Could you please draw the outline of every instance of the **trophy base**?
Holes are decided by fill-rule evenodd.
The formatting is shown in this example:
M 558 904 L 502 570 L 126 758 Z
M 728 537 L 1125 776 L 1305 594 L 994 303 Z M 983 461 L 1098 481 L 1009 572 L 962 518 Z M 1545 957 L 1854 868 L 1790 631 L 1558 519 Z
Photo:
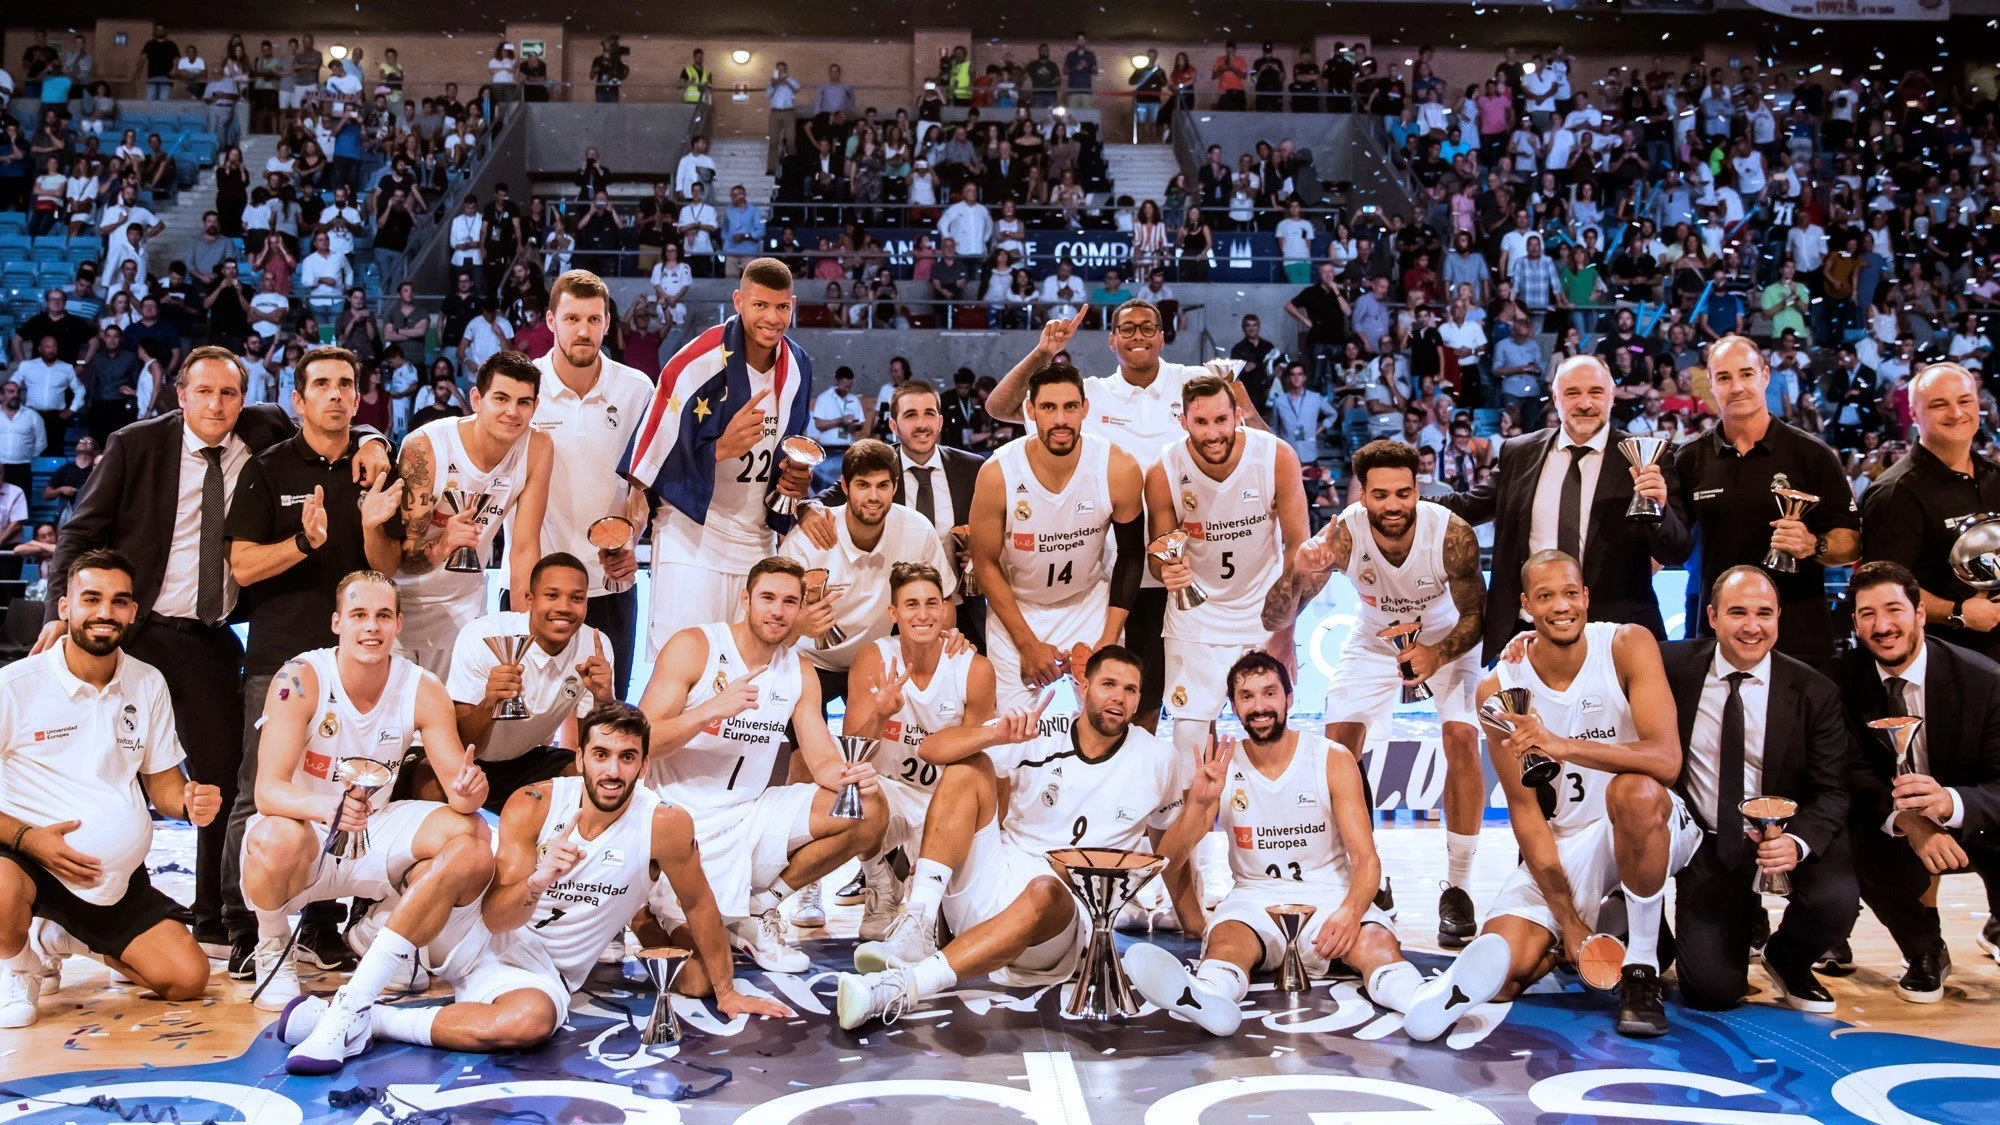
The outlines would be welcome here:
M 1561 762 L 1537 753 L 1523 756 L 1521 777 L 1522 785 L 1532 788 L 1552 783 L 1561 774 Z
M 828 813 L 829 818 L 848 820 L 862 820 L 865 815 L 858 788 L 854 786 L 846 786 L 839 791 Z
M 1425 684 L 1420 683 L 1412 686 L 1407 686 L 1402 689 L 1400 699 L 1402 704 L 1409 704 L 1431 700 L 1434 696 L 1434 692 Z
M 1118 958 L 1108 918 L 1095 925 L 1077 971 L 1067 987 L 1064 1013 L 1071 1017 L 1105 1021 L 1122 1021 L 1136 1016 L 1141 1009 Z
M 773 495 L 767 502 L 768 509 L 775 514 L 787 516 L 794 515 L 802 499 L 778 493 Z
M 1788 574 L 1797 573 L 1799 569 L 1799 561 L 1796 557 L 1784 552 L 1773 551 L 1766 555 L 1762 563 L 1764 569 L 1777 573 L 1783 573 Z
M 526 720 L 532 717 L 530 713 L 525 706 L 509 707 L 504 703 L 496 708 L 492 717 L 494 721 L 517 721 Z
M 1631 521 L 1641 523 L 1660 523 L 1663 518 L 1663 513 L 1656 508 L 1641 509 L 1633 508 L 1627 511 L 1626 515 Z
M 1779 897 L 1789 897 L 1792 890 L 1791 881 L 1787 873 L 1765 874 L 1761 870 L 1755 884 L 1755 890 L 1758 894 Z

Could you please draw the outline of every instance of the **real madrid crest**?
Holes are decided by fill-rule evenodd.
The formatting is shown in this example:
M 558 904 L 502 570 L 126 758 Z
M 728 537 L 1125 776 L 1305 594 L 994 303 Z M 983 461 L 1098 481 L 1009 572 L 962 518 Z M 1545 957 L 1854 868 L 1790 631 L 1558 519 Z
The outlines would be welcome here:
M 1052 782 L 1040 793 L 1040 801 L 1047 807 L 1055 807 L 1059 797 L 1059 787 Z
M 1360 583 L 1372 586 L 1376 581 L 1376 575 L 1372 567 L 1364 566 L 1359 573 L 1358 579 Z
M 1194 511 L 1197 507 L 1197 501 L 1195 495 L 1191 489 L 1183 489 L 1181 496 L 1181 500 L 1185 508 L 1189 511 Z
M 334 713 L 329 710 L 325 715 L 318 729 L 319 736 L 324 739 L 332 739 L 337 735 L 339 728 L 338 722 Z
M 1246 790 L 1239 788 L 1234 791 L 1231 798 L 1231 808 L 1238 813 L 1246 812 L 1250 806 Z
M 1176 685 L 1171 696 L 1171 703 L 1177 708 L 1185 707 L 1187 704 L 1188 695 L 1183 685 Z
M 712 690 L 717 694 L 722 693 L 728 686 L 728 678 L 725 672 L 718 670 L 712 684 Z
M 1031 516 L 1032 512 L 1030 507 L 1026 500 L 1022 499 L 1017 501 L 1014 511 L 1014 519 L 1017 521 L 1027 521 Z
M 565 678 L 562 688 L 562 692 L 565 698 L 573 700 L 580 696 L 580 685 L 577 677 L 572 675 Z

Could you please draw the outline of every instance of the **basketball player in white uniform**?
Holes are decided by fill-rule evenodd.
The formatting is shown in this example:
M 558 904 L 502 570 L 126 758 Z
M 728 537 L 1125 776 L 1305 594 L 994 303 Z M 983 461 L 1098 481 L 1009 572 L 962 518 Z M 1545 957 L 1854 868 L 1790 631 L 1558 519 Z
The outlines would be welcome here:
M 425 944 L 435 937 L 451 907 L 476 901 L 492 875 L 492 857 L 476 815 L 486 796 L 487 780 L 458 736 L 450 699 L 437 678 L 393 652 L 400 621 L 397 586 L 383 574 L 361 570 L 345 577 L 336 591 L 335 647 L 306 652 L 280 668 L 267 694 L 255 795 L 257 810 L 246 829 L 242 861 L 244 896 L 257 915 L 259 938 L 254 960 L 260 982 L 269 979 L 256 1003 L 261 1010 L 279 1011 L 299 990 L 289 958 L 280 959 L 289 935 L 288 915 L 308 903 L 348 897 L 381 900 L 400 893 L 401 900 L 371 950 Z M 389 800 L 393 782 L 364 800 L 339 778 L 339 764 L 353 757 L 396 767 L 419 737 L 434 776 L 447 780 L 445 803 Z M 326 836 L 334 829 L 368 833 L 367 853 L 353 860 L 326 854 Z
M 1428 683 L 1439 715 L 1446 768 L 1447 881 L 1439 903 L 1439 942 L 1446 947 L 1462 947 L 1474 933 L 1473 906 L 1467 890 L 1486 800 L 1472 695 L 1479 676 L 1478 656 L 1485 589 L 1476 535 L 1470 526 L 1435 503 L 1418 500 L 1418 451 L 1399 441 L 1377 440 L 1357 451 L 1350 464 L 1362 496 L 1325 529 L 1300 547 L 1291 591 L 1276 586 L 1265 617 L 1295 617 L 1336 570 L 1347 575 L 1361 601 L 1331 678 L 1323 710 L 1327 736 L 1359 757 L 1371 726 L 1388 722 L 1406 684 Z M 1378 634 L 1387 626 L 1414 622 L 1421 625 L 1416 644 L 1400 655 Z
M 858 656 L 850 673 L 848 708 L 843 718 L 843 734 L 880 739 L 875 756 L 889 817 L 880 855 L 862 858 L 863 917 L 858 934 L 864 943 L 890 939 L 895 927 L 917 926 L 917 920 L 897 910 L 898 881 L 883 855 L 899 847 L 915 857 L 923 838 L 926 813 L 943 767 L 924 759 L 924 745 L 935 738 L 942 743 L 972 738 L 993 714 L 994 685 L 991 662 L 966 646 L 952 652 L 944 638 L 952 609 L 940 571 L 928 562 L 898 562 L 889 573 L 889 617 L 897 635 L 878 639 Z
M 770 972 L 804 972 L 810 965 L 804 953 L 786 943 L 778 904 L 797 889 L 820 879 L 850 858 L 878 854 L 888 817 L 874 767 L 868 761 L 844 764 L 825 724 L 818 681 L 791 647 L 804 596 L 803 568 L 793 559 L 774 556 L 759 561 L 746 576 L 740 620 L 683 629 L 663 649 L 640 704 L 652 724 L 653 756 L 647 777 L 663 799 L 692 813 L 705 871 L 723 916 L 731 920 L 736 944 Z M 771 785 L 788 725 L 814 782 Z M 677 944 L 684 919 L 671 895 L 656 892 L 649 904 L 653 917 Z M 863 819 L 834 819 L 828 814 L 839 790 L 852 783 L 863 796 Z
M 1208 742 L 1226 698 L 1222 673 L 1242 653 L 1263 648 L 1273 636 L 1261 619 L 1268 593 L 1287 576 L 1287 548 L 1305 540 L 1309 523 L 1297 453 L 1264 430 L 1243 427 L 1230 382 L 1206 373 L 1183 383 L 1180 419 L 1186 438 L 1164 446 L 1160 461 L 1147 471 L 1147 515 L 1151 539 L 1179 529 L 1190 536 L 1184 558 L 1169 565 L 1149 556 L 1149 566 L 1169 591 L 1164 630 L 1166 700 L 1176 746 L 1189 753 Z M 1208 599 L 1192 609 L 1180 609 L 1171 593 L 1198 581 Z
M 1621 1034 L 1651 1038 L 1669 1030 L 1661 1000 L 1657 945 L 1667 880 L 1692 858 L 1703 833 L 1672 788 L 1682 760 L 1675 704 L 1654 637 L 1641 625 L 1587 622 L 1588 596 L 1576 561 L 1561 552 L 1546 549 L 1531 555 L 1522 568 L 1522 605 L 1535 629 L 1520 663 L 1501 662 L 1479 685 L 1480 701 L 1505 686 L 1529 689 L 1533 713 L 1517 720 L 1514 733 L 1489 727 L 1489 743 L 1523 861 L 1497 893 L 1480 935 L 1459 957 L 1477 967 L 1458 971 L 1448 987 L 1433 982 L 1422 989 L 1405 1023 L 1413 1037 L 1427 1038 L 1466 1006 L 1512 996 L 1548 972 L 1558 961 L 1575 962 L 1581 945 L 1596 928 L 1600 904 L 1615 891 L 1623 894 L 1628 926 L 1617 1029 Z M 1521 756 L 1532 750 L 1560 761 L 1563 772 L 1540 794 L 1521 783 Z
M 480 903 L 457 909 L 427 952 L 456 994 L 450 1005 L 402 1008 L 378 1003 L 381 990 L 362 978 L 369 961 L 330 999 L 302 995 L 288 1006 L 273 1030 L 294 1048 L 292 1060 L 309 1060 L 320 1041 L 344 1043 L 342 1059 L 359 1055 L 376 1037 L 457 1052 L 530 1050 L 555 1034 L 606 943 L 622 931 L 657 879 L 672 887 L 689 920 L 693 955 L 677 980 L 682 993 L 711 995 L 723 1015 L 790 1016 L 792 1011 L 772 1000 L 743 996 L 734 989 L 728 939 L 703 875 L 688 812 L 662 802 L 641 782 L 648 751 L 648 725 L 637 708 L 615 702 L 599 705 L 581 719 L 580 775 L 541 782 L 513 794 L 500 818 L 496 877 Z
M 1290 677 L 1281 662 L 1261 651 L 1239 657 L 1225 673 L 1231 704 L 1248 737 L 1239 745 L 1233 737 L 1220 741 L 1216 759 L 1227 771 L 1225 784 L 1213 792 L 1190 790 L 1190 815 L 1203 824 L 1213 818 L 1225 834 L 1234 887 L 1211 916 L 1201 961 L 1192 975 L 1173 955 L 1152 944 L 1134 944 L 1123 958 L 1135 988 L 1157 1005 L 1183 1015 L 1215 1035 L 1230 1035 L 1237 1029 L 1251 971 L 1275 969 L 1286 953 L 1285 938 L 1265 908 L 1293 904 L 1315 908 L 1299 938 L 1303 963 L 1312 976 L 1324 975 L 1333 960 L 1342 960 L 1362 976 L 1371 1000 L 1402 1012 L 1422 982 L 1422 974 L 1404 959 L 1391 920 L 1372 901 L 1381 866 L 1372 838 L 1372 816 L 1356 759 L 1315 732 L 1287 730 L 1292 694 Z
M 1096 651 L 1085 666 L 1080 717 L 1043 719 L 1042 710 L 1012 711 L 948 744 L 929 739 L 921 752 L 925 760 L 945 766 L 932 801 L 909 907 L 929 929 L 941 908 L 956 937 L 942 950 L 916 949 L 922 958 L 911 962 L 887 942 L 856 950 L 859 974 L 841 974 L 838 986 L 838 1022 L 850 1030 L 948 990 L 964 978 L 988 973 L 1000 984 L 1030 987 L 1059 983 L 1073 974 L 1089 925 L 1049 866 L 1047 851 L 1067 847 L 1132 849 L 1148 839 L 1168 859 L 1181 862 L 1213 821 L 1184 811 L 1195 762 L 1132 723 L 1141 688 L 1138 659 L 1120 645 Z M 1213 768 L 1209 784 L 1220 786 L 1220 768 Z M 1002 781 L 1010 795 L 1001 808 Z
M 1144 570 L 1141 475 L 1136 460 L 1103 438 L 1081 433 L 1087 407 L 1082 378 L 1072 366 L 1057 363 L 1031 376 L 1028 399 L 1037 432 L 1007 444 L 980 468 L 970 514 L 972 566 L 991 610 L 987 655 L 993 664 L 999 710 L 1028 708 L 1036 690 L 1064 678 L 1071 649 L 1080 644 L 1095 650 L 1118 642 Z M 1107 549 L 1115 545 L 1116 563 L 1107 558 Z
M 525 590 L 529 571 L 541 557 L 540 535 L 547 504 L 553 454 L 552 438 L 532 429 L 542 372 L 522 353 L 502 350 L 481 366 L 471 398 L 472 417 L 438 419 L 409 434 L 398 457 L 403 487 L 401 514 L 405 529 L 399 582 L 405 606 L 399 652 L 436 676 L 446 675 L 458 632 L 487 611 L 487 580 L 483 569 L 476 573 L 451 572 L 442 567 L 454 550 L 471 546 L 484 562 L 505 516 L 509 527 L 508 548 L 511 590 Z M 476 509 L 456 514 L 441 499 L 446 491 L 462 492 L 467 501 L 481 500 Z

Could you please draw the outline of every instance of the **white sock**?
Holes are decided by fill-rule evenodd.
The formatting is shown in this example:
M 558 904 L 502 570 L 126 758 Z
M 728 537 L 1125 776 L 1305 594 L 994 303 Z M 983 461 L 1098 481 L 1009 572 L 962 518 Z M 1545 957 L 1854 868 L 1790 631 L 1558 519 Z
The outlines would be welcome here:
M 959 980 L 943 952 L 938 952 L 918 963 L 905 969 L 919 998 L 931 997 L 953 988 Z
M 877 857 L 872 859 L 864 859 L 860 861 L 860 871 L 865 887 L 880 889 L 884 888 L 893 889 L 896 882 L 893 869 L 885 857 Z
M 1450 887 L 1464 888 L 1468 884 L 1479 840 L 1478 834 L 1460 834 L 1446 831 L 1446 840 L 1448 863 L 1447 882 Z
M 257 933 L 260 943 L 274 939 L 283 940 L 290 938 L 292 930 L 289 918 L 282 910 L 267 910 L 253 907 L 257 923 Z
M 1243 969 L 1231 962 L 1214 959 L 1203 959 L 1198 964 L 1194 975 L 1196 980 L 1231 1003 L 1239 1003 L 1248 992 L 1249 984 L 1247 975 Z
M 427 1047 L 432 1045 L 431 1033 L 433 1024 L 444 1008 L 437 1006 L 418 1007 L 412 1008 L 378 1004 L 371 1011 L 373 1033 L 375 1037 Z
M 1666 889 L 1664 885 L 1650 897 L 1641 896 L 1630 888 L 1621 884 L 1621 889 L 1626 901 L 1628 934 L 1624 964 L 1628 965 L 1641 964 L 1658 969 L 1657 945 Z
M 795 889 L 788 885 L 782 878 L 778 878 L 766 889 L 752 893 L 747 903 L 750 916 L 755 917 L 778 908 L 781 902 L 795 894 Z
M 384 928 L 373 940 L 348 981 L 335 994 L 334 1003 L 351 1012 L 361 1011 L 376 1003 L 382 993 L 392 982 L 409 979 L 416 954 L 414 945 L 393 929 Z
M 905 902 L 906 909 L 917 915 L 927 925 L 935 925 L 942 901 L 953 874 L 952 868 L 934 860 L 918 859 L 914 867 L 911 883 Z
M 39 947 L 43 955 L 58 962 L 71 955 L 92 956 L 88 948 L 56 922 L 45 918 L 37 918 L 31 925 L 31 946 Z
M 24 941 L 24 945 L 18 953 L 4 961 L 5 968 L 13 972 L 28 975 L 38 976 L 43 972 L 44 966 L 40 957 L 36 952 L 32 944 Z
M 1366 985 L 1367 994 L 1373 1002 L 1398 1012 L 1408 1012 L 1416 990 L 1424 983 L 1423 973 L 1408 961 L 1395 961 L 1379 967 L 1369 978 Z

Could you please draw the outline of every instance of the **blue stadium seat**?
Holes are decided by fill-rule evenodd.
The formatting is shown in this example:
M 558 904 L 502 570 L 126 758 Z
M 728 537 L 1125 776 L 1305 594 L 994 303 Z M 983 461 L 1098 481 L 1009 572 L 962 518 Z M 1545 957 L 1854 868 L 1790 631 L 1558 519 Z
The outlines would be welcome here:
M 14 211 L 0 212 L 0 235 L 17 234 L 24 234 L 26 229 L 27 217 L 25 212 Z
M 1476 408 L 1472 411 L 1475 434 L 1482 436 L 1490 436 L 1498 432 L 1501 414 L 1501 410 L 1490 408 Z
M 29 250 L 29 260 L 36 263 L 63 262 L 67 246 L 61 236 L 43 236 L 34 240 Z
M 97 262 L 101 256 L 100 250 L 95 241 L 90 239 L 79 239 L 68 245 L 66 260 L 72 264 L 78 265 L 88 262 Z
M 29 252 L 30 240 L 24 233 L 14 232 L 0 233 L 0 262 L 17 262 L 25 260 Z

